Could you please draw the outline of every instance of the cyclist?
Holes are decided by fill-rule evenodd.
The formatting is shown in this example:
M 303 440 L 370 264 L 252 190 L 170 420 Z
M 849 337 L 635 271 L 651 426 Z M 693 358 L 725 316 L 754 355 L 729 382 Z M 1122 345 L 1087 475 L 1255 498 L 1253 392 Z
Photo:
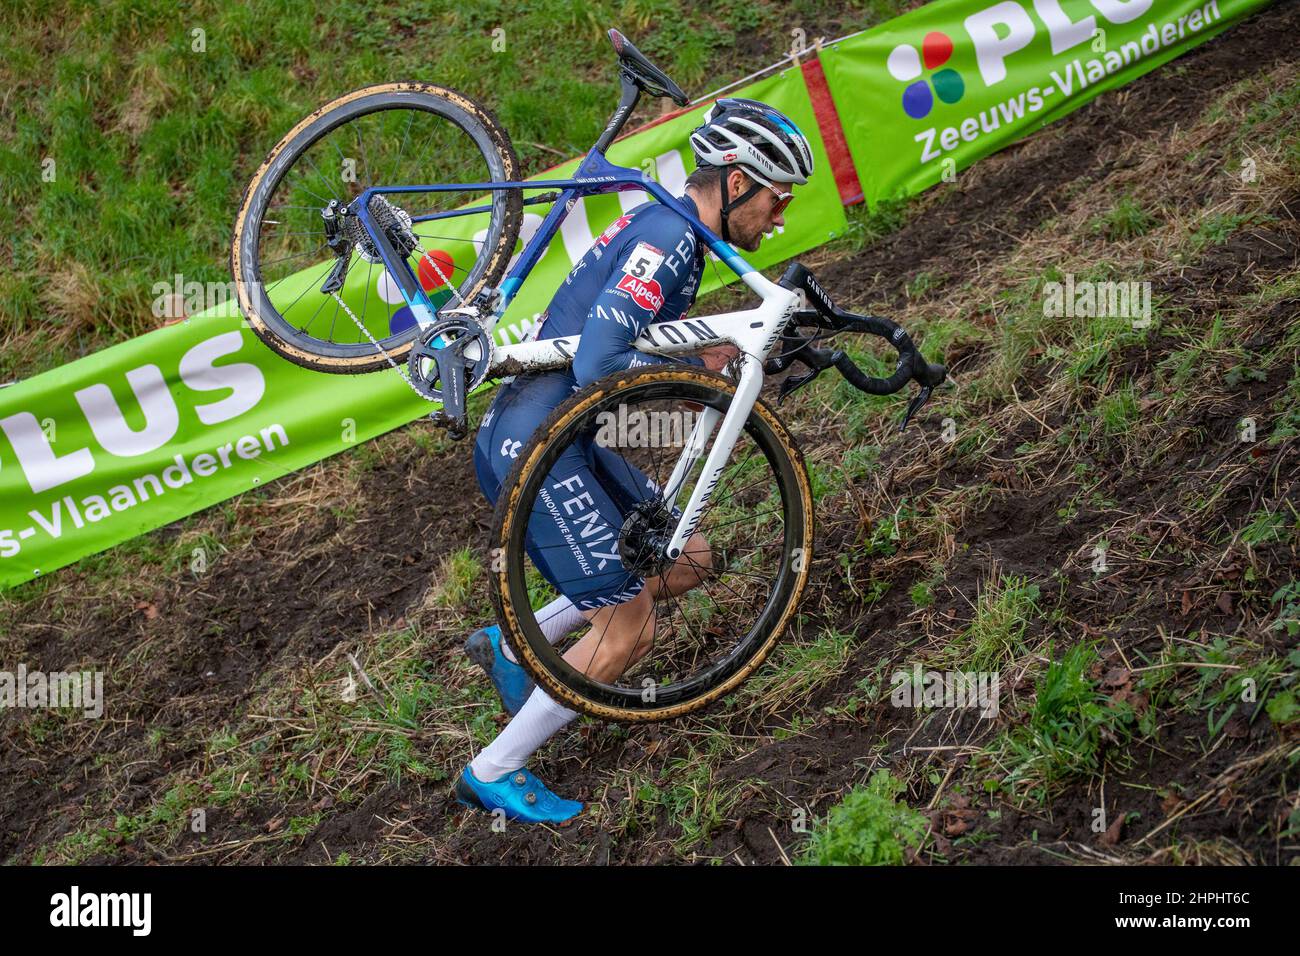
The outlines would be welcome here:
M 683 361 L 717 371 L 738 354 L 730 344 L 704 349 L 697 358 L 673 359 L 641 353 L 631 345 L 649 323 L 681 319 L 694 302 L 702 274 L 705 250 L 687 221 L 666 205 L 650 199 L 614 221 L 574 266 L 534 330 L 537 338 L 582 335 L 571 370 L 517 376 L 501 387 L 478 429 L 474 462 L 482 492 L 494 503 L 518 452 L 546 416 L 572 393 L 606 375 L 636 367 Z M 752 99 L 719 99 L 689 138 L 699 167 L 688 177 L 681 203 L 724 240 L 747 251 L 756 251 L 765 235 L 783 224 L 793 185 L 806 184 L 814 166 L 809 142 L 796 126 L 778 111 Z M 609 683 L 647 651 L 653 638 L 655 599 L 688 591 L 711 565 L 709 545 L 698 532 L 689 539 L 684 553 L 662 578 L 648 582 L 625 573 L 590 574 L 591 557 L 572 554 L 557 528 L 538 518 L 528 528 L 528 554 L 561 596 L 534 614 L 551 644 L 583 626 L 591 627 L 563 656 L 572 667 Z M 578 715 L 533 685 L 493 624 L 472 634 L 465 649 L 492 681 L 513 719 L 463 771 L 454 790 L 460 803 L 486 810 L 503 809 L 507 818 L 535 822 L 562 822 L 580 813 L 583 804 L 559 798 L 524 767 L 534 752 Z M 620 528 L 625 510 L 657 489 L 641 474 L 632 482 L 627 463 L 594 444 L 588 456 L 574 449 L 560 458 L 548 476 L 548 486 L 562 486 L 570 522 L 590 511 L 607 527 Z M 600 557 L 621 572 L 616 553 Z

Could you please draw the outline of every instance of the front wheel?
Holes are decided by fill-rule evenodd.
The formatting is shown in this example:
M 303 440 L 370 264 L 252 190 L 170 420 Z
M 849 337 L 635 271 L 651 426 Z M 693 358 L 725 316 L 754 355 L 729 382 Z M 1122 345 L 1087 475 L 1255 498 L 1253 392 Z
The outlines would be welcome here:
M 557 408 L 531 436 L 502 487 L 495 513 L 492 595 L 502 629 L 522 666 L 555 699 L 588 715 L 621 722 L 657 721 L 698 711 L 732 691 L 763 662 L 792 619 L 807 580 L 813 535 L 812 502 L 806 468 L 791 435 L 766 404 L 756 402 L 681 559 L 669 561 L 664 546 L 702 472 L 720 420 L 734 400 L 735 384 L 717 373 L 675 366 L 620 373 L 579 392 Z M 670 479 L 692 435 L 706 442 L 705 451 L 672 490 Z M 564 611 L 563 594 L 584 616 L 568 613 L 570 631 L 558 635 L 546 617 Z

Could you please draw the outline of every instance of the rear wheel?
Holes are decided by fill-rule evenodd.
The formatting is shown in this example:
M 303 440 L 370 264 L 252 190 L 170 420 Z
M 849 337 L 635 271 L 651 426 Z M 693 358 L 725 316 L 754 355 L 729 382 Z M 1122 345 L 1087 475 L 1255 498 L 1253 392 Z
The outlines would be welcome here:
M 363 88 L 336 99 L 301 122 L 273 149 L 250 183 L 236 221 L 232 246 L 232 271 L 241 308 L 253 331 L 274 350 L 295 363 L 322 371 L 352 373 L 376 370 L 388 364 L 371 337 L 398 362 L 407 355 L 419 329 L 398 287 L 354 215 L 342 218 L 343 233 L 350 241 L 346 281 L 338 293 L 346 307 L 321 288 L 340 258 L 327 245 L 322 212 L 335 200 L 342 208 L 370 187 L 517 180 L 517 161 L 507 136 L 487 110 L 455 91 L 427 84 L 395 83 Z M 522 217 L 522 192 L 511 189 L 476 195 L 465 191 L 384 193 L 370 199 L 369 210 L 378 223 L 396 227 L 411 252 L 406 261 L 436 308 L 470 301 L 481 289 L 499 282 L 515 249 Z M 421 216 L 445 214 L 467 206 L 490 207 L 480 214 L 425 220 Z
M 765 404 L 756 403 L 696 528 L 706 545 L 675 563 L 663 558 L 663 546 L 677 523 L 671 507 L 683 507 L 699 479 L 713 437 L 674 495 L 664 493 L 687 440 L 708 409 L 724 415 L 734 397 L 735 384 L 715 373 L 685 368 L 655 369 L 613 375 L 574 396 L 550 415 L 523 448 L 497 502 L 494 530 L 493 597 L 504 634 L 526 671 L 557 700 L 584 713 L 616 721 L 654 721 L 698 711 L 728 694 L 762 663 L 791 620 L 806 583 L 813 535 L 811 495 L 803 460 L 788 431 Z M 638 659 L 631 644 L 623 672 L 600 679 L 592 674 L 599 647 L 583 662 L 582 652 L 569 653 L 582 641 L 597 645 L 611 632 L 592 633 L 585 622 L 550 644 L 538 616 L 561 592 L 546 574 L 547 551 L 528 535 L 555 517 L 571 494 L 555 487 L 557 461 L 573 461 L 574 451 L 588 458 L 603 489 L 641 489 L 639 502 L 624 507 L 616 533 L 619 561 L 606 560 L 614 542 L 594 545 L 608 533 L 569 510 L 571 538 L 556 548 L 582 550 L 593 575 L 611 575 L 607 591 L 653 590 L 659 600 L 630 600 L 609 612 L 649 645 Z

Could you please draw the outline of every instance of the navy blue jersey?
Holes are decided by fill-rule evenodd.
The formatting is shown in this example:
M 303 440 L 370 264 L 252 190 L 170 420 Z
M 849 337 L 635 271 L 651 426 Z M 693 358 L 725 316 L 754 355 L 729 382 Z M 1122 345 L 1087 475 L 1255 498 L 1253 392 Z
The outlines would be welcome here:
M 694 301 L 703 269 L 704 252 L 687 220 L 657 201 L 649 201 L 626 213 L 609 226 L 575 266 L 553 298 L 535 334 L 536 339 L 582 336 L 571 369 L 521 375 L 499 389 L 476 434 L 475 465 L 480 488 L 494 503 L 525 443 L 550 412 L 578 389 L 608 374 L 637 367 L 677 362 L 703 365 L 699 358 L 667 358 L 640 352 L 631 345 L 650 323 L 682 318 Z M 528 529 L 526 548 L 541 574 L 583 611 L 619 604 L 639 594 L 644 578 L 623 568 L 616 540 L 626 514 L 635 504 L 660 493 L 654 483 L 625 459 L 587 439 L 567 449 L 551 470 Z M 691 198 L 680 201 L 694 214 L 697 210 Z
M 683 318 L 698 293 L 705 253 L 688 221 L 666 205 L 650 199 L 612 222 L 580 259 L 555 294 L 542 319 L 536 337 L 540 339 L 581 335 L 581 340 L 573 365 L 573 377 L 581 387 L 609 374 L 640 366 L 679 362 L 702 365 L 700 358 L 667 358 L 641 353 L 631 344 L 650 323 Z M 686 195 L 679 201 L 693 214 L 698 214 L 694 201 Z

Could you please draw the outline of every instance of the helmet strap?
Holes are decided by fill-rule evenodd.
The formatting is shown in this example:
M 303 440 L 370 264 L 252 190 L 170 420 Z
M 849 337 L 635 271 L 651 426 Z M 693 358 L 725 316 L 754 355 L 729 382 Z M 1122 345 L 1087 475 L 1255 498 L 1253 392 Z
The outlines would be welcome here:
M 721 236 L 724 241 L 730 243 L 729 211 L 742 205 L 764 188 L 763 184 L 755 181 L 752 187 L 733 201 L 728 201 L 728 181 L 731 167 L 723 167 L 723 172 L 719 179 L 720 185 L 720 202 Z

